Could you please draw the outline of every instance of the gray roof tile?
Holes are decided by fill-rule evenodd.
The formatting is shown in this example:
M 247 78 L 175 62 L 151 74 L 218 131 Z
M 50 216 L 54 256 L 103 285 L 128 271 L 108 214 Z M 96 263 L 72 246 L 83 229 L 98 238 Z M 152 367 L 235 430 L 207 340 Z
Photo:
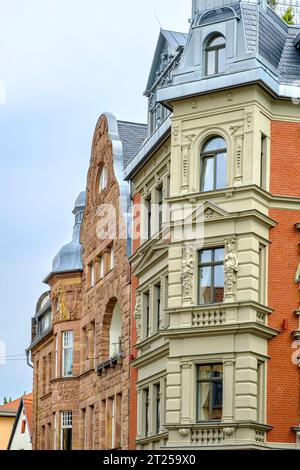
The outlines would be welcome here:
M 147 136 L 147 124 L 142 124 L 122 121 L 118 121 L 118 128 L 121 141 L 123 145 L 123 164 L 125 168 L 128 163 L 136 154 L 143 144 Z

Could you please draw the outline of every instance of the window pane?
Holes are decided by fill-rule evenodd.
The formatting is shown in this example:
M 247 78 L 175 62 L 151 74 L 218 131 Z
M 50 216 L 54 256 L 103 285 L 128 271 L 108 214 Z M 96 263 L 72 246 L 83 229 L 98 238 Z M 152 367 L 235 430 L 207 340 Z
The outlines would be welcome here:
M 214 256 L 215 262 L 221 261 L 222 263 L 224 259 L 224 248 L 219 248 L 214 250 Z
M 224 300 L 224 271 L 223 266 L 215 266 L 214 269 L 214 282 L 213 297 L 213 301 L 214 303 L 223 302 Z
M 214 50 L 210 50 L 212 51 L 207 51 L 207 55 L 206 60 L 207 61 L 206 66 L 206 71 L 207 75 L 213 75 L 216 73 L 215 68 L 215 63 L 216 51 Z
M 227 178 L 227 155 L 224 153 L 217 155 L 217 160 L 216 181 L 216 189 L 226 188 Z
M 224 48 L 217 50 L 218 58 L 218 68 L 217 73 L 221 73 L 225 72 L 226 58 L 226 49 Z
M 208 382 L 204 383 L 199 383 L 198 386 L 198 420 L 202 421 L 211 419 L 210 418 L 211 398 L 211 394 L 210 392 L 211 388 L 211 384 Z
M 210 263 L 212 260 L 212 250 L 202 250 L 200 254 L 200 263 L 202 264 L 206 263 Z
M 212 367 L 209 365 L 203 365 L 205 366 L 200 366 L 198 370 L 198 379 L 204 380 L 202 379 L 207 379 L 211 378 L 212 371 Z
M 203 150 L 203 152 L 212 152 L 224 149 L 228 148 L 227 147 L 227 145 L 225 141 L 222 137 L 216 137 L 211 139 L 204 145 Z
M 200 299 L 200 304 L 207 304 L 211 303 L 211 267 L 203 267 L 199 269 L 200 287 L 200 293 L 199 291 Z
M 225 45 L 225 38 L 221 35 L 217 35 L 219 36 L 215 36 L 208 42 L 207 47 L 213 47 L 218 46 Z
M 203 161 L 203 169 L 202 190 L 204 191 L 209 191 L 214 189 L 214 159 L 212 158 L 204 158 Z

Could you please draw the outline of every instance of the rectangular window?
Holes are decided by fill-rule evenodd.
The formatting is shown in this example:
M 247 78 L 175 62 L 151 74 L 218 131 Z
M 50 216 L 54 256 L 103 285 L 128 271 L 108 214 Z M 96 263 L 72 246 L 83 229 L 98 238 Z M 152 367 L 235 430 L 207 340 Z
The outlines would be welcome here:
M 203 250 L 199 252 L 199 267 L 198 271 L 199 285 L 199 304 L 210 304 L 224 302 L 224 248 L 217 248 L 215 249 Z
M 63 342 L 62 347 L 63 347 L 62 356 L 62 374 L 64 377 L 68 377 L 73 375 L 73 331 L 65 331 L 62 338 Z
M 158 212 L 158 226 L 159 230 L 161 229 L 163 221 L 163 190 L 162 186 L 158 188 L 157 189 L 157 194 Z
M 223 364 L 216 364 L 214 365 L 204 365 L 198 366 L 197 377 L 197 421 L 214 421 L 222 419 L 223 395 Z
M 155 393 L 155 426 L 156 434 L 159 434 L 161 430 L 161 393 L 160 384 L 156 384 L 154 387 Z
M 267 138 L 265 135 L 261 134 L 261 152 L 260 173 L 260 187 L 265 190 L 267 189 Z
M 149 291 L 145 293 L 144 294 L 144 302 L 145 320 L 145 336 L 147 339 L 150 335 L 150 295 Z
M 114 247 L 111 247 L 110 252 L 110 269 L 111 271 L 114 267 Z
M 58 361 L 58 336 L 56 333 L 55 340 L 55 378 L 59 377 L 58 376 L 58 366 L 59 368 Z
M 99 260 L 100 268 L 100 279 L 103 279 L 105 274 L 104 261 L 103 256 L 100 256 Z
M 64 411 L 62 412 L 61 413 L 61 450 L 72 450 L 72 411 Z
M 81 410 L 82 424 L 82 430 L 81 432 L 83 449 L 87 450 L 87 431 L 86 414 L 86 410 L 85 408 Z
M 89 416 L 88 435 L 88 448 L 91 450 L 95 449 L 94 448 L 94 406 L 90 406 L 89 409 Z
M 147 388 L 143 390 L 144 396 L 144 435 L 146 438 L 149 434 L 150 430 L 150 415 L 149 388 Z
M 26 420 L 23 420 L 21 426 L 21 434 L 24 434 L 26 430 Z
M 264 424 L 265 419 L 265 415 L 264 411 L 265 405 L 264 397 L 265 393 L 264 394 L 265 386 L 265 380 L 264 363 L 262 362 L 258 362 L 257 377 L 257 419 L 259 423 L 263 423 Z
M 106 431 L 107 435 L 106 442 L 107 440 L 106 449 L 117 449 L 121 448 L 121 428 L 122 406 L 122 394 L 117 394 L 116 396 L 112 397 L 107 400 L 106 410 L 107 414 L 106 419 Z
M 53 413 L 53 449 L 56 450 L 57 448 L 57 417 L 56 413 Z
M 264 304 L 266 303 L 266 247 L 262 245 L 260 245 L 259 250 L 259 303 Z
M 145 200 L 146 207 L 147 221 L 147 238 L 151 238 L 151 231 L 152 215 L 151 198 L 149 198 Z
M 92 263 L 91 268 L 91 286 L 92 288 L 95 284 L 95 265 L 96 264 Z
M 161 324 L 161 284 L 159 284 L 155 286 L 155 295 L 156 313 L 156 324 L 157 330 L 160 330 Z

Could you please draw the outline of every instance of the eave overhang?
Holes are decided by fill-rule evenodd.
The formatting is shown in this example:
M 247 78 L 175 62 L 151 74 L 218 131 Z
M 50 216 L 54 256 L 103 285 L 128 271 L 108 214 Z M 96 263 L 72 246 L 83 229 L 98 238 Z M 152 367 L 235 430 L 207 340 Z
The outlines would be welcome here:
M 125 181 L 130 180 L 137 172 L 141 165 L 145 163 L 163 142 L 170 136 L 171 132 L 171 119 L 169 116 L 161 125 L 152 136 L 148 139 L 146 141 L 134 158 L 130 161 L 125 169 Z

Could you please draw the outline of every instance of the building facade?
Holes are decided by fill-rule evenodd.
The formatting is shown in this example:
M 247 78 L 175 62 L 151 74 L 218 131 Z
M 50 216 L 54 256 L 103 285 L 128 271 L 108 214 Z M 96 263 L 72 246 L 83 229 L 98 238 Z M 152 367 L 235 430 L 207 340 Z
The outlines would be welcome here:
M 138 449 L 295 448 L 299 447 L 299 342 L 299 237 L 300 197 L 297 179 L 299 172 L 300 117 L 297 81 L 300 77 L 299 27 L 289 27 L 262 1 L 194 0 L 190 30 L 184 44 L 178 45 L 177 54 L 163 54 L 171 47 L 164 31 L 159 41 L 146 93 L 149 97 L 149 112 L 161 105 L 171 113 L 152 134 L 126 169 L 126 178 L 132 182 L 135 224 L 141 230 L 136 233 L 132 265 L 132 292 L 136 329 L 136 358 L 132 365 L 136 370 L 130 389 L 136 388 L 136 404 L 132 408 L 132 439 Z
M 100 116 L 94 135 L 86 192 L 80 194 L 74 207 L 75 224 L 72 242 L 61 249 L 46 280 L 50 288 L 39 300 L 32 326 L 32 342 L 29 349 L 34 367 L 33 449 L 251 449 L 300 448 L 299 379 L 300 196 L 298 183 L 300 136 L 299 92 L 300 68 L 300 27 L 287 25 L 267 4 L 267 0 L 193 0 L 189 34 L 161 29 L 145 93 L 148 100 L 148 126 L 119 121 L 109 114 Z
M 101 115 L 96 127 L 92 147 L 92 152 L 87 181 L 87 190 L 78 196 L 74 210 L 75 222 L 72 241 L 61 249 L 54 259 L 51 272 L 46 279 L 49 289 L 38 301 L 35 315 L 32 321 L 32 341 L 28 350 L 33 364 L 33 449 L 71 450 L 82 449 L 128 449 L 130 334 L 130 269 L 128 258 L 130 243 L 128 228 L 130 217 L 130 198 L 129 185 L 123 181 L 124 166 L 136 152 L 146 137 L 146 126 L 116 120 L 112 114 Z

